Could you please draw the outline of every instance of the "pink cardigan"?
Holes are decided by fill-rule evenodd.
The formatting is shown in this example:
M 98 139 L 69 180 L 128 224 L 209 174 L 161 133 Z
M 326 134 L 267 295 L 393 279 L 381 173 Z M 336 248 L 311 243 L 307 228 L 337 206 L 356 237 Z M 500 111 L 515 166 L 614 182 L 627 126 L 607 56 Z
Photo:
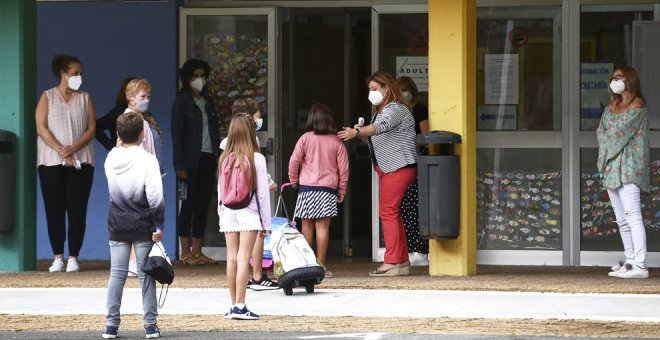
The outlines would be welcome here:
M 346 149 L 342 141 L 335 134 L 317 135 L 312 132 L 306 132 L 298 141 L 289 162 L 289 167 L 288 174 L 290 182 L 310 186 L 322 186 L 338 190 L 338 198 L 342 200 L 346 192 L 349 173 L 348 160 Z

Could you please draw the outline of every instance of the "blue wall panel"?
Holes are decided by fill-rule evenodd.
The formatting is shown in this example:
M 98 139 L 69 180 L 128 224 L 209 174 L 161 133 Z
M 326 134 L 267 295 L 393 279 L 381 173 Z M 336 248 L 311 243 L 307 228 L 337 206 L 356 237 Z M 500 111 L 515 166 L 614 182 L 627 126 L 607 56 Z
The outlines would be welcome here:
M 153 2 L 137 2 L 133 3 L 117 0 L 100 2 L 39 2 L 37 7 L 37 89 L 36 98 L 45 90 L 57 85 L 58 80 L 51 74 L 50 63 L 53 56 L 59 53 L 74 55 L 80 59 L 84 68 L 82 89 L 90 93 L 95 104 L 97 116 L 104 115 L 114 104 L 115 98 L 124 77 L 133 76 L 149 79 L 153 87 L 151 110 L 164 131 L 163 166 L 167 174 L 164 179 L 166 207 L 166 234 L 164 242 L 170 254 L 174 254 L 175 238 L 175 180 L 171 157 L 170 118 L 171 106 L 175 98 L 177 86 L 177 28 L 178 12 L 177 1 Z M 88 208 L 86 237 L 80 254 L 80 259 L 109 259 L 107 228 L 108 194 L 103 165 L 107 152 L 101 144 L 94 140 L 96 152 L 96 163 L 93 186 Z M 53 257 L 48 237 L 42 195 L 37 184 L 37 259 L 49 259 Z M 68 256 L 68 249 L 65 245 L 65 256 Z

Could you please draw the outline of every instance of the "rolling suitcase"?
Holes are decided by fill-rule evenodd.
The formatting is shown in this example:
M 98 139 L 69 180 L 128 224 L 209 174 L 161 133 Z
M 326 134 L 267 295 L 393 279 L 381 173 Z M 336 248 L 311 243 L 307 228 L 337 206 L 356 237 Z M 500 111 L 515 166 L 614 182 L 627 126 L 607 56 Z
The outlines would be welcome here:
M 282 194 L 285 188 L 291 185 L 290 183 L 284 183 L 278 201 L 275 215 L 277 215 L 281 204 L 286 218 L 278 217 L 274 217 L 271 224 L 271 234 L 269 237 L 268 247 L 272 255 L 274 276 L 278 279 L 278 284 L 283 290 L 286 295 L 293 295 L 293 288 L 300 287 L 305 287 L 306 293 L 313 293 L 315 285 L 321 283 L 325 276 L 325 270 L 316 260 L 316 256 L 304 237 L 298 230 L 295 225 L 295 215 L 293 220 L 290 220 L 285 204 L 282 198 Z

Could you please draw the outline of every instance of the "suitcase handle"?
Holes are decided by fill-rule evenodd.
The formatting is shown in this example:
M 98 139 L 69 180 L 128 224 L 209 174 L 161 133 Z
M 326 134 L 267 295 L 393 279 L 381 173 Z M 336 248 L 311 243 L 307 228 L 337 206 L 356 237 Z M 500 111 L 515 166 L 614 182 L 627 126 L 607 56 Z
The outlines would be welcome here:
M 276 207 L 275 216 L 278 216 L 280 205 L 282 206 L 285 216 L 291 223 L 295 223 L 295 215 L 293 220 L 289 218 L 289 214 L 282 196 L 283 193 L 285 188 L 289 187 L 293 187 L 293 183 L 288 182 L 282 184 L 281 187 Z
M 281 187 L 280 191 L 283 192 L 284 192 L 284 189 L 288 187 L 292 187 L 293 185 L 293 183 L 290 182 L 284 183 L 281 185 Z

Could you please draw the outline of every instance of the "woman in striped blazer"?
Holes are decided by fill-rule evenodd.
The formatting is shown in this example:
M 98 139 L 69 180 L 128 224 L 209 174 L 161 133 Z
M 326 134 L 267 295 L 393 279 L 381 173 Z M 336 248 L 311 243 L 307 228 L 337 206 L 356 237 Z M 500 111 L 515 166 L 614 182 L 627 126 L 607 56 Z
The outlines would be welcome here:
M 388 276 L 409 275 L 410 266 L 405 228 L 399 209 L 402 200 L 407 187 L 415 181 L 417 176 L 417 154 L 415 142 L 415 122 L 410 109 L 393 77 L 386 72 L 376 71 L 367 80 L 369 91 L 369 99 L 372 104 L 371 124 L 364 127 L 357 125 L 352 128 L 345 127 L 337 133 L 341 139 L 346 141 L 357 137 L 368 143 L 374 168 L 379 177 L 379 211 L 386 248 L 384 263 L 375 270 L 370 272 L 369 276 Z

